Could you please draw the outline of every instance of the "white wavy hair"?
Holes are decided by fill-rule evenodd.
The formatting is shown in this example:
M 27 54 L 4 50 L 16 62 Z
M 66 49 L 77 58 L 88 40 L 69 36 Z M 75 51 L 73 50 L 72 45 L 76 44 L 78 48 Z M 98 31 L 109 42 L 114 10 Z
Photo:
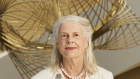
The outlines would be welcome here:
M 93 47 L 91 39 L 92 35 L 92 28 L 90 23 L 88 19 L 78 16 L 72 15 L 67 15 L 69 16 L 64 16 L 58 19 L 54 25 L 53 30 L 54 46 L 53 44 L 54 48 L 53 46 L 53 52 L 51 58 L 51 67 L 54 69 L 52 70 L 57 69 L 60 67 L 60 63 L 62 62 L 62 56 L 59 51 L 56 45 L 56 41 L 58 38 L 58 32 L 59 28 L 61 25 L 61 24 L 69 22 L 73 22 L 78 23 L 82 26 L 79 27 L 82 27 L 84 32 L 85 37 L 88 41 L 88 47 L 86 48 L 86 52 L 84 54 L 84 62 L 85 70 L 88 75 L 93 74 L 97 71 L 97 66 L 95 58 L 93 52 L 93 48 L 91 47 Z

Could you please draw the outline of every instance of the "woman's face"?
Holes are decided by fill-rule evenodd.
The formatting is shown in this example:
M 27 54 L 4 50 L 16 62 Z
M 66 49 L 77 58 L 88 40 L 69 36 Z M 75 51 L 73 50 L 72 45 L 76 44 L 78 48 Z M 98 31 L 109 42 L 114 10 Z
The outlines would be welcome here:
M 69 22 L 65 23 L 61 24 L 61 25 L 58 32 L 57 46 L 61 54 L 65 59 L 65 57 L 67 58 L 71 58 L 76 57 L 83 56 L 84 51 L 85 53 L 85 49 L 88 45 L 88 42 L 85 37 L 84 34 L 83 29 L 80 27 L 81 25 L 77 23 L 72 22 Z

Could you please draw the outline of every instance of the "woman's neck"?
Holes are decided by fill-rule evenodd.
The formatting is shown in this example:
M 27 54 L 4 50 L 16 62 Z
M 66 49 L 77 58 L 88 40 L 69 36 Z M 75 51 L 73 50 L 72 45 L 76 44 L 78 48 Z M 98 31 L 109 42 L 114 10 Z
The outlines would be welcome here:
M 77 58 L 63 58 L 63 60 L 62 64 L 67 73 L 72 76 L 76 76 L 80 74 L 84 69 L 84 64 L 83 57 L 79 57 Z

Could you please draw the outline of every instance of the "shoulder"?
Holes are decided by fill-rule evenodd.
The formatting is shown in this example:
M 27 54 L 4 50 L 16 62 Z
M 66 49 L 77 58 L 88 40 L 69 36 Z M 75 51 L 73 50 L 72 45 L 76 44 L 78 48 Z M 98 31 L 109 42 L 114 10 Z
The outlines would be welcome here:
M 51 79 L 51 78 L 53 75 L 53 73 L 51 69 L 49 68 L 47 68 L 41 71 L 31 78 L 32 79 Z
M 98 72 L 101 73 L 111 74 L 113 73 L 109 71 L 102 67 L 98 66 L 97 69 L 98 67 Z
M 114 79 L 113 76 L 112 72 L 109 71 L 99 66 L 97 67 L 98 71 L 93 75 L 91 76 L 93 77 L 97 77 L 97 79 Z

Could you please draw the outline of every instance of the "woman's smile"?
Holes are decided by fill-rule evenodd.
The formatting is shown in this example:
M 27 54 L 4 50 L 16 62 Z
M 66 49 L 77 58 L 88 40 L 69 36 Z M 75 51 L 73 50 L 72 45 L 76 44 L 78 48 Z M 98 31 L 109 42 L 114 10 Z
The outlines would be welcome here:
M 65 49 L 70 50 L 74 50 L 78 48 L 76 47 L 66 47 Z

